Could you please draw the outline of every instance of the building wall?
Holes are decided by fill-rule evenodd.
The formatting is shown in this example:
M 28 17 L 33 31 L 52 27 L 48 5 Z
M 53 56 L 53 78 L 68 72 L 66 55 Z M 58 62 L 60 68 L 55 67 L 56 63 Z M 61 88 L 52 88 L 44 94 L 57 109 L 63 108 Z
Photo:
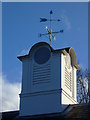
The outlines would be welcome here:
M 46 63 L 42 65 L 37 65 L 34 60 L 30 58 L 31 59 L 27 59 L 23 61 L 23 64 L 22 69 L 23 67 L 22 74 L 22 93 L 38 92 L 41 91 L 56 89 L 60 89 L 61 84 L 60 79 L 61 78 L 60 75 L 61 77 L 60 67 L 61 69 L 60 64 L 61 61 L 60 54 L 61 53 L 57 54 L 52 53 L 50 60 Z M 37 79 L 34 78 L 36 77 Z M 35 77 L 34 75 L 35 73 Z M 40 80 L 42 81 L 39 81 Z
M 20 116 L 32 115 L 43 114 L 53 113 L 60 112 L 61 108 L 59 107 L 60 105 L 60 91 L 56 90 L 57 91 L 48 91 L 37 93 L 27 94 L 21 95 L 21 105 L 20 112 Z
M 75 67 L 73 65 L 73 77 L 74 81 L 73 79 L 74 83 L 73 82 L 74 86 L 73 89 L 74 87 L 74 92 L 73 90 L 74 94 L 74 96 L 73 96 L 76 102 L 77 100 L 77 78 L 76 73 L 77 71 Z M 73 94 L 73 93 L 72 93 L 72 94 Z
M 76 93 L 76 68 L 71 66 L 70 64 L 70 68 L 68 70 L 67 64 L 65 62 L 66 56 L 69 54 L 65 55 L 62 53 L 61 56 L 61 62 L 62 60 L 61 65 L 61 87 L 62 91 L 61 96 L 61 104 L 77 104 Z M 71 62 L 69 63 L 71 64 Z
M 22 80 L 22 90 L 20 96 L 20 116 L 33 115 L 39 114 L 43 114 L 52 113 L 61 112 L 63 109 L 62 105 L 75 104 L 77 104 L 76 93 L 76 68 L 73 66 L 72 68 L 71 62 L 72 64 L 71 59 L 68 53 L 63 54 L 62 52 L 51 52 L 51 56 L 49 60 L 46 63 L 42 64 L 37 64 L 34 59 L 34 55 L 37 48 L 33 48 L 35 49 L 32 49 L 30 57 L 24 59 L 23 61 Z
M 56 53 L 52 53 L 51 56 L 51 57 L 48 62 L 42 65 L 37 65 L 34 60 L 32 54 L 32 58 L 27 59 L 23 61 L 22 82 L 22 91 L 20 97 L 20 116 L 30 115 L 39 114 L 43 114 L 55 112 L 60 112 L 61 110 L 61 106 L 60 108 L 61 102 L 61 89 L 60 91 L 61 85 L 61 70 L 60 72 L 61 65 L 60 67 L 61 63 L 60 53 L 54 54 Z

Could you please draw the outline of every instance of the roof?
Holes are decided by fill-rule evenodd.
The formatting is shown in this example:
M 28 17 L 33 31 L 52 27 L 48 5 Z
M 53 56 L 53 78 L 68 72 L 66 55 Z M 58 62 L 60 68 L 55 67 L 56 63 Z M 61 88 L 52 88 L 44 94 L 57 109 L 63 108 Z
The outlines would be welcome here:
M 6 112 L 3 112 L 2 115 L 2 120 L 14 120 L 12 119 L 16 118 L 16 116 L 19 116 L 19 111 L 10 111 Z
M 44 42 L 40 42 L 36 43 L 35 45 L 33 45 L 28 54 L 27 54 L 23 56 L 19 56 L 17 57 L 21 62 L 23 58 L 27 58 L 30 57 L 33 50 L 35 48 L 38 46 L 42 46 L 45 45 L 49 47 L 52 53 L 53 52 L 61 52 L 62 50 L 66 50 L 68 54 L 69 52 L 70 47 L 59 49 L 54 50 L 48 43 Z
M 75 66 L 79 71 L 80 69 L 80 68 L 77 62 L 77 59 L 76 54 L 73 48 L 72 47 L 68 47 L 60 49 L 58 49 L 54 50 L 48 43 L 44 42 L 39 42 L 34 45 L 32 47 L 27 55 L 21 56 L 16 57 L 21 61 L 23 61 L 23 60 L 31 57 L 33 52 L 33 50 L 34 50 L 38 47 L 45 46 L 49 47 L 50 51 L 53 53 L 60 53 L 67 54 L 68 53 L 71 57 L 72 61 L 72 65 Z
M 7 112 L 3 112 L 2 115 L 2 120 L 43 120 L 46 119 L 44 120 L 48 119 L 46 120 L 50 119 L 48 120 L 56 119 L 60 119 L 58 120 L 63 119 L 67 120 L 68 118 L 72 119 L 73 118 L 74 119 L 79 118 L 80 119 L 85 118 L 83 119 L 89 120 L 90 118 L 90 103 L 88 104 L 80 104 L 68 105 L 68 106 L 63 112 L 59 113 L 45 114 L 41 115 L 37 115 L 29 116 L 19 117 L 19 111 Z

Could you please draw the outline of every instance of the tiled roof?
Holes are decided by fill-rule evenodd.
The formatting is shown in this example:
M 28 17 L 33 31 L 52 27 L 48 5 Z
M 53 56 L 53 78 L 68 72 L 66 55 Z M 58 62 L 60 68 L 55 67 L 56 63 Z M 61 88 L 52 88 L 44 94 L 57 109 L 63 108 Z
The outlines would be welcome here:
M 78 104 L 76 105 L 70 105 L 61 113 L 47 114 L 41 115 L 29 116 L 19 117 L 18 114 L 19 116 L 19 111 L 7 112 L 2 113 L 2 120 L 47 120 L 50 119 L 48 120 L 57 119 L 62 120 L 63 119 L 67 120 L 68 118 L 73 119 L 78 119 L 76 118 L 90 120 L 90 104 Z

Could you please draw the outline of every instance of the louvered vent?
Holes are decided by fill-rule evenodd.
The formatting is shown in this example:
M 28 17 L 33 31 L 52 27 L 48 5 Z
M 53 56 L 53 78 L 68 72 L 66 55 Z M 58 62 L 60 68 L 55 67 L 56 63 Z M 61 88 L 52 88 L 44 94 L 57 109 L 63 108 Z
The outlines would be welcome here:
M 72 88 L 72 73 L 67 69 L 69 68 L 65 67 L 65 85 L 71 92 Z
M 51 69 L 49 68 L 51 68 L 50 64 L 46 64 L 44 67 L 43 65 L 41 66 L 34 65 L 33 70 L 33 85 L 37 84 L 41 84 L 50 82 L 51 74 Z

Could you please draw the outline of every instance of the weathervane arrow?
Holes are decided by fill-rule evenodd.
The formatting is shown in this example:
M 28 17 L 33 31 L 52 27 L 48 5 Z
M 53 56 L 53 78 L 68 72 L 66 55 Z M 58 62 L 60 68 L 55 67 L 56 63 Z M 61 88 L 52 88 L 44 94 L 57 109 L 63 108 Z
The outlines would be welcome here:
M 40 22 L 46 22 L 48 20 L 45 18 L 40 18 Z
M 65 30 L 62 30 L 54 32 L 52 30 L 52 21 L 57 21 L 58 22 L 62 20 L 58 19 L 52 19 L 52 15 L 53 13 L 51 9 L 50 14 L 50 19 L 44 18 L 40 18 L 40 22 L 45 22 L 50 21 L 50 29 L 48 29 L 47 25 L 46 27 L 47 33 L 43 34 L 39 34 L 39 37 L 49 35 L 50 45 L 51 46 L 52 37 L 54 40 L 56 35 L 56 34 L 61 33 L 65 32 L 63 31 Z

